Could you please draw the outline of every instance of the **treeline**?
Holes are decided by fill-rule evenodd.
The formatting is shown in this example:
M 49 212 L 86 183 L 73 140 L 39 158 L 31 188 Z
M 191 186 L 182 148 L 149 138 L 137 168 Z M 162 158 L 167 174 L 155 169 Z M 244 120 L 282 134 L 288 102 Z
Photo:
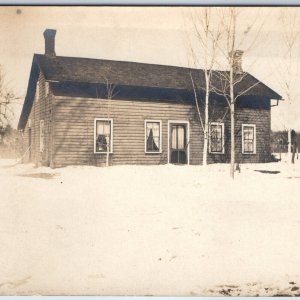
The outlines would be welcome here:
M 20 156 L 21 134 L 15 129 L 14 129 L 9 125 L 8 125 L 4 127 L 0 125 L 0 158 L 16 158 Z
M 288 151 L 288 132 L 287 130 L 285 131 L 272 131 L 271 134 L 271 153 L 287 153 Z M 291 134 L 292 136 L 292 147 L 294 144 L 299 151 L 300 148 L 300 132 L 297 132 L 293 129 Z

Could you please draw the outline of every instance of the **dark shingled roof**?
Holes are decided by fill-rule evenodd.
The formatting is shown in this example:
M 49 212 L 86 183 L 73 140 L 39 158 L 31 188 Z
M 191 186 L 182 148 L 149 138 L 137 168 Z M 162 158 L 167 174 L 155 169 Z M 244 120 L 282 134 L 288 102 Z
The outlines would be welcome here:
M 36 82 L 40 71 L 44 74 L 46 80 L 56 82 L 51 84 L 51 88 L 56 95 L 60 93 L 64 94 L 81 89 L 85 86 L 89 96 L 93 89 L 92 85 L 98 84 L 106 85 L 107 82 L 116 86 L 122 87 L 124 94 L 128 97 L 135 93 L 134 99 L 141 97 L 149 100 L 162 99 L 168 99 L 178 100 L 174 95 L 178 94 L 183 102 L 189 102 L 193 96 L 193 92 L 190 74 L 191 73 L 196 86 L 201 89 L 205 82 L 204 71 L 202 70 L 171 66 L 108 60 L 57 56 L 53 59 L 45 56 L 46 55 L 34 54 L 27 92 L 18 127 L 20 129 L 24 128 L 28 119 L 34 98 Z M 281 99 L 281 96 L 251 75 L 247 73 L 243 73 L 243 79 L 235 85 L 235 93 L 242 91 L 247 91 L 244 95 L 249 95 L 266 97 L 270 99 Z M 228 84 L 222 79 L 229 72 L 221 71 L 214 71 L 212 78 L 214 86 L 220 90 L 225 88 L 228 92 Z M 148 97 L 142 97 L 147 93 Z

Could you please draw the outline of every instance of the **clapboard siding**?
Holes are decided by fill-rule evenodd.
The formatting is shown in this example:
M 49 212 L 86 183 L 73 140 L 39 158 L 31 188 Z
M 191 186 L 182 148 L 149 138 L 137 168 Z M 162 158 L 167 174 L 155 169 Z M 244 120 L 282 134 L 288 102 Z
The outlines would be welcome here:
M 84 164 L 100 166 L 105 165 L 106 154 L 94 154 L 94 118 L 113 118 L 113 152 L 110 156 L 109 161 L 110 165 L 127 164 L 163 164 L 168 163 L 168 120 L 189 121 L 190 137 L 189 149 L 190 159 L 190 164 L 202 164 L 203 134 L 195 107 L 191 105 L 176 103 L 152 102 L 148 101 L 112 100 L 63 97 L 55 97 L 53 111 L 55 121 L 53 151 L 53 166 L 58 167 L 73 164 Z M 236 144 L 236 162 L 264 162 L 270 154 L 270 109 L 236 108 L 235 126 Z M 211 121 L 223 121 L 225 131 L 225 154 L 208 154 L 208 163 L 228 162 L 230 158 L 230 115 L 227 107 L 213 107 L 210 112 Z M 145 146 L 144 125 L 145 119 L 154 119 L 162 121 L 162 153 L 156 154 L 147 154 L 143 151 Z M 246 155 L 242 153 L 242 124 L 256 124 L 256 154 Z
M 35 97 L 32 108 L 23 133 L 24 138 L 23 143 L 23 152 L 25 152 L 29 145 L 29 130 L 31 130 L 31 148 L 23 158 L 24 162 L 33 162 L 37 165 L 47 165 L 47 166 L 51 164 L 53 146 L 52 145 L 53 140 L 52 129 L 52 96 L 50 92 L 47 96 L 46 93 L 46 82 L 43 74 L 41 72 L 37 83 L 39 87 L 39 95 Z M 44 119 L 44 150 L 42 153 L 40 150 L 40 121 Z
M 142 101 L 93 99 L 86 98 L 53 96 L 50 90 L 50 95 L 45 95 L 45 80 L 41 73 L 39 80 L 39 101 L 35 101 L 29 117 L 31 121 L 31 139 L 32 143 L 31 160 L 37 164 L 50 165 L 54 167 L 60 167 L 68 165 L 91 165 L 100 166 L 105 165 L 106 154 L 94 154 L 94 118 L 113 118 L 113 152 L 109 158 L 110 165 L 127 164 L 163 164 L 168 163 L 168 120 L 189 121 L 189 144 L 190 164 L 202 164 L 203 134 L 195 106 L 179 103 Z M 270 155 L 270 109 L 254 109 L 237 107 L 235 116 L 236 154 L 236 162 L 266 162 Z M 230 116 L 229 111 L 226 107 L 212 106 L 210 112 L 210 121 L 223 122 L 225 135 L 225 154 L 208 154 L 208 163 L 230 162 Z M 151 119 L 162 120 L 162 151 L 158 154 L 145 154 L 145 119 Z M 242 124 L 256 124 L 256 154 L 242 154 Z M 39 152 L 39 142 L 40 120 L 45 120 L 45 152 Z M 27 121 L 23 136 L 25 148 L 29 143 L 29 130 Z M 29 161 L 29 153 L 24 157 L 24 161 Z
M 55 122 L 54 165 L 58 167 L 70 164 L 87 164 L 100 166 L 105 164 L 106 154 L 94 154 L 94 118 L 113 118 L 113 152 L 110 156 L 110 165 L 125 164 L 164 164 L 168 162 L 168 120 L 190 121 L 190 153 L 192 153 L 190 160 L 190 164 L 199 164 L 201 159 L 201 154 L 199 150 L 202 146 L 201 132 L 199 124 L 194 120 L 195 108 L 191 105 L 177 103 L 173 103 L 117 100 L 91 99 L 85 99 L 66 97 L 56 97 L 54 106 Z M 162 153 L 156 154 L 147 154 L 144 152 L 145 144 L 145 119 L 154 119 L 162 121 Z
M 241 163 L 250 163 L 265 162 L 269 161 L 271 153 L 270 146 L 271 118 L 271 114 L 270 109 L 237 108 L 235 112 L 235 161 Z M 256 125 L 256 154 L 242 154 L 242 124 L 252 124 Z M 210 163 L 221 162 L 230 162 L 230 153 L 231 149 L 230 142 L 230 115 L 228 111 L 223 121 L 224 125 L 225 145 L 225 154 L 208 154 L 208 160 Z M 220 108 L 214 108 L 214 112 L 213 121 L 221 121 L 224 116 L 224 109 Z

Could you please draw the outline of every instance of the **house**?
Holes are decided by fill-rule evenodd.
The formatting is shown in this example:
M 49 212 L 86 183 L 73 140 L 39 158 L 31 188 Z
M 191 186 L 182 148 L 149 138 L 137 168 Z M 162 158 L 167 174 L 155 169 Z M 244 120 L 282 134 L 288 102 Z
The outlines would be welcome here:
M 202 163 L 202 157 L 204 138 L 199 119 L 191 79 L 199 89 L 195 91 L 198 96 L 200 112 L 203 112 L 203 96 L 204 74 L 203 70 L 161 65 L 109 60 L 57 56 L 55 52 L 55 30 L 48 29 L 44 31 L 45 43 L 45 55 L 34 54 L 29 79 L 28 88 L 18 126 L 23 134 L 23 143 L 24 161 L 54 167 L 61 167 L 69 165 L 105 165 L 107 160 L 110 165 L 127 164 L 165 164 L 169 163 L 198 165 Z M 246 91 L 237 99 L 235 132 L 236 136 L 236 162 L 243 163 L 268 161 L 271 155 L 270 148 L 271 100 L 279 101 L 282 97 L 251 75 L 241 71 L 241 57 L 237 60 L 238 74 L 243 74 L 242 80 L 235 86 L 236 92 Z M 230 158 L 230 118 L 228 106 L 224 97 L 217 93 L 210 96 L 210 126 L 208 162 L 228 162 Z M 221 84 L 216 70 L 213 74 L 213 81 L 216 86 Z

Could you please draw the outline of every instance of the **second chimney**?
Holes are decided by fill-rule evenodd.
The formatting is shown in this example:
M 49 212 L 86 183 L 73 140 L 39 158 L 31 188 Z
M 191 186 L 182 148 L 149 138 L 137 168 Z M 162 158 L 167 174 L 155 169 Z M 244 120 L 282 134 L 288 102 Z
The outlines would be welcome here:
M 55 49 L 55 40 L 56 30 L 51 29 L 47 29 L 44 31 L 45 45 L 45 56 L 52 58 L 53 58 L 56 56 Z
M 233 62 L 233 72 L 236 73 L 243 73 L 242 66 L 242 57 L 244 52 L 240 50 L 235 50 L 233 53 L 232 57 L 233 61 L 232 64 Z M 230 55 L 231 57 L 231 52 Z

